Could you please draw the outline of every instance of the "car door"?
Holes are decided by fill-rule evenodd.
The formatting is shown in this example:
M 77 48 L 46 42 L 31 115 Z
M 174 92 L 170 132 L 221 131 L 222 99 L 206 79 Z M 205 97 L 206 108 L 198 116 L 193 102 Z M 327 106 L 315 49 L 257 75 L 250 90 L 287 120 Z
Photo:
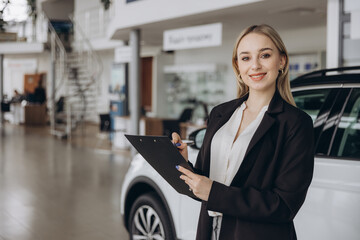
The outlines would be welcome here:
M 307 198 L 302 208 L 295 219 L 296 226 L 299 239 L 304 239 L 308 240 L 315 239 L 324 239 L 328 240 L 343 239 L 356 240 L 360 234 L 359 225 L 360 227 L 360 163 L 359 154 L 360 134 L 360 121 L 359 117 L 360 101 L 360 95 L 359 88 L 353 88 L 345 85 L 343 88 L 339 89 L 335 97 L 331 99 L 332 105 L 324 118 L 320 113 L 314 123 L 315 131 L 316 129 L 316 123 L 322 123 L 318 132 L 315 159 L 315 165 L 313 181 L 309 189 Z

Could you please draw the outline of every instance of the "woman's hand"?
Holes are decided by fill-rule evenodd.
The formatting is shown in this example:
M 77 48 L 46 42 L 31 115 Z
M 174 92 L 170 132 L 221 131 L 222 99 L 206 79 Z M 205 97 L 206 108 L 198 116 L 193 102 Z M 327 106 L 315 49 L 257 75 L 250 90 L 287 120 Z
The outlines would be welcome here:
M 177 165 L 177 169 L 184 174 L 180 176 L 181 179 L 185 181 L 185 183 L 189 186 L 189 190 L 193 191 L 194 195 L 196 196 L 202 200 L 207 201 L 208 201 L 209 196 L 213 181 L 210 179 L 204 176 L 196 174 L 183 167 Z
M 186 161 L 188 161 L 188 157 L 187 144 L 182 142 L 180 136 L 175 132 L 173 132 L 172 135 L 172 140 L 173 144 L 177 147 L 179 151 Z

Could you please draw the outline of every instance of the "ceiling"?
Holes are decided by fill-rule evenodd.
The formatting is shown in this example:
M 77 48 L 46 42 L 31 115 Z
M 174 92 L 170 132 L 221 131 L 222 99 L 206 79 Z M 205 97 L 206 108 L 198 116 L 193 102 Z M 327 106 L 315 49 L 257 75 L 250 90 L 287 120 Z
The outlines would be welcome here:
M 327 0 L 267 0 L 263 1 L 209 12 L 158 22 L 137 26 L 141 31 L 141 39 L 143 45 L 154 46 L 162 45 L 163 31 L 173 29 L 213 23 L 219 22 L 223 22 L 223 35 L 235 34 L 236 35 L 245 27 L 254 24 L 258 24 L 265 23 L 273 26 L 276 30 L 280 31 L 320 26 L 326 26 L 326 22 Z M 116 31 L 113 35 L 113 39 L 128 40 L 131 29 L 123 29 Z

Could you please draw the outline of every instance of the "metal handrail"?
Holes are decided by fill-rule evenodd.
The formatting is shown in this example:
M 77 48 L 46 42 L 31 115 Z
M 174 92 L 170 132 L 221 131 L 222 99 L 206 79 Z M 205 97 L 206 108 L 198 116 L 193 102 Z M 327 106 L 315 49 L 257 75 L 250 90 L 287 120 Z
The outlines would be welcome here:
M 93 48 L 89 40 L 86 36 L 84 32 L 81 27 L 77 24 L 73 15 L 70 15 L 69 17 L 75 27 L 77 33 L 78 32 L 80 34 L 81 38 L 84 41 L 81 43 L 85 42 L 86 46 L 89 50 L 88 52 L 87 50 L 88 57 L 89 58 L 85 60 L 89 63 L 90 62 L 91 62 L 91 66 L 89 70 L 97 69 L 95 70 L 91 76 L 92 78 L 92 82 L 95 83 L 96 79 L 95 75 L 99 76 L 102 73 L 103 69 L 103 65 L 100 57 Z M 85 88 L 86 89 L 90 87 L 91 83 L 90 83 L 86 85 Z M 93 62 L 89 60 L 93 59 L 95 60 L 97 64 L 93 64 Z M 97 68 L 92 68 L 95 67 Z
M 59 54 L 60 54 L 59 63 L 60 64 L 59 68 L 61 72 L 60 71 L 60 76 L 59 80 L 57 84 L 58 84 L 53 92 L 53 94 L 57 94 L 56 93 L 61 87 L 61 85 L 65 83 L 64 79 L 66 79 L 67 72 L 66 71 L 66 64 L 67 55 L 65 47 L 64 47 L 62 42 L 58 36 L 56 32 L 49 19 L 44 12 L 40 13 L 40 17 L 44 19 L 47 23 L 48 28 L 50 33 L 50 36 L 53 35 L 53 37 L 50 37 L 51 45 L 55 47 L 55 52 L 57 47 L 60 49 Z M 56 96 L 51 96 L 54 97 Z
M 43 21 L 46 23 L 48 32 L 47 35 L 48 42 L 50 42 L 50 49 L 52 58 L 51 62 L 52 66 L 52 73 L 53 77 L 52 82 L 51 103 L 50 107 L 51 115 L 51 133 L 58 136 L 59 132 L 56 129 L 56 105 L 55 103 L 56 95 L 67 80 L 67 68 L 66 64 L 67 60 L 67 55 L 66 50 L 62 42 L 56 32 L 49 19 L 43 11 L 39 15 L 39 21 Z M 70 135 L 69 134 L 68 130 L 71 125 L 71 121 L 67 122 L 66 135 Z

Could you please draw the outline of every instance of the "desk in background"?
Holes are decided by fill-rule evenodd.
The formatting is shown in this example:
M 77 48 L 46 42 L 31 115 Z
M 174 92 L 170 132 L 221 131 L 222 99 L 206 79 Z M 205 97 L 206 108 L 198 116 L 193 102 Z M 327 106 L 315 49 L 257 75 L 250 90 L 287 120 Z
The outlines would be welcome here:
M 47 121 L 46 104 L 29 104 L 25 106 L 25 125 L 45 125 Z

